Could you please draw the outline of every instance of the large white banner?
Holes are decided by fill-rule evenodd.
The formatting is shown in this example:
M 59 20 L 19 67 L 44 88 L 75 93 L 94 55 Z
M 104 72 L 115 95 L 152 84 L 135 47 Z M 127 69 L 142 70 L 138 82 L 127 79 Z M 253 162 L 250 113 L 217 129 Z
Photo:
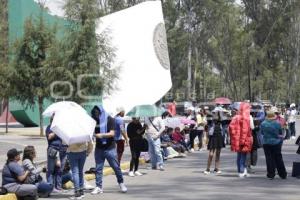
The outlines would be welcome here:
M 172 86 L 171 80 L 169 59 L 167 42 L 162 9 L 161 1 L 148 1 L 101 18 L 98 22 L 96 33 L 101 34 L 106 33 L 112 46 L 115 50 L 116 59 L 113 67 L 121 67 L 118 73 L 119 79 L 116 83 L 117 90 L 113 91 L 112 94 L 104 94 L 103 99 L 104 108 L 112 114 L 116 114 L 116 108 L 121 106 L 124 107 L 126 112 L 130 111 L 135 105 L 149 104 L 153 104 L 164 96 Z M 64 0 L 46 0 L 46 5 L 49 9 L 49 13 L 55 15 L 63 17 L 64 13 L 63 9 Z
M 148 1 L 101 18 L 96 32 L 100 34 L 106 31 L 111 39 L 112 46 L 116 49 L 116 53 L 115 67 L 121 67 L 119 74 L 119 80 L 116 82 L 118 90 L 109 95 L 104 95 L 103 101 L 104 107 L 107 111 L 115 114 L 117 107 L 124 106 L 126 113 L 136 105 L 149 104 L 153 104 L 165 95 L 172 86 L 170 71 L 170 66 L 167 43 L 161 1 Z

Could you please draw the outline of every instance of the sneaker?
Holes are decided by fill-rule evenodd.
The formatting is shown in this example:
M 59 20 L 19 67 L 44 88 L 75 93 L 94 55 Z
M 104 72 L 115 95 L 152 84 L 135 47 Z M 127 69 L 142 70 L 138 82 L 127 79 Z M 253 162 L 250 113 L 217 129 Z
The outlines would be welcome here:
M 127 191 L 127 189 L 124 183 L 120 183 L 119 185 L 122 193 L 126 193 Z
M 205 170 L 203 173 L 206 175 L 209 175 L 210 173 L 210 171 L 209 170 Z
M 239 178 L 244 178 L 245 177 L 243 173 L 240 173 L 238 174 Z
M 161 171 L 165 171 L 164 167 L 161 165 L 157 168 Z
M 128 174 L 128 176 L 133 177 L 135 176 L 134 172 L 132 171 L 131 170 Z
M 243 175 L 245 176 L 243 177 L 250 177 L 250 174 L 248 174 L 248 171 L 245 167 L 244 171 Z
M 80 191 L 75 191 L 75 195 L 69 198 L 72 200 L 81 200 L 82 198 L 81 193 L 80 195 Z
M 294 140 L 294 139 L 297 137 L 293 136 L 290 138 Z
M 99 187 L 95 187 L 95 189 L 90 193 L 93 195 L 100 194 L 98 193 L 102 194 L 103 193 L 103 189 Z
M 142 176 L 143 174 L 138 171 L 136 171 L 133 173 L 137 176 Z
M 223 172 L 221 170 L 215 169 L 214 172 L 216 174 L 221 174 Z
M 191 147 L 190 152 L 194 152 L 195 151 L 193 147 L 192 149 Z
M 81 198 L 84 198 L 85 197 L 84 192 L 83 188 L 82 190 L 81 188 L 79 191 Z
M 54 188 L 52 191 L 52 193 L 65 193 L 68 191 L 66 190 Z

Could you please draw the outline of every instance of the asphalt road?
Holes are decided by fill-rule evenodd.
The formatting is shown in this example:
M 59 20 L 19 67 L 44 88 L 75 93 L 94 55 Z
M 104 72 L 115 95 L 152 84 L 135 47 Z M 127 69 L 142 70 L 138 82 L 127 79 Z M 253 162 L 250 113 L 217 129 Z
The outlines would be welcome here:
M 190 153 L 186 158 L 167 160 L 165 167 L 165 171 L 150 170 L 148 165 L 142 165 L 140 171 L 145 174 L 140 177 L 134 177 L 124 176 L 128 191 L 125 195 L 120 192 L 114 175 L 104 177 L 104 193 L 94 196 L 87 194 L 85 199 L 95 200 L 97 199 L 114 200 L 118 199 L 127 200 L 133 200 L 137 199 L 146 200 L 157 200 L 161 199 L 168 200 L 202 199 L 223 200 L 239 199 L 252 200 L 300 200 L 300 189 L 299 191 L 300 179 L 291 177 L 292 167 L 292 163 L 296 161 L 300 162 L 300 156 L 296 154 L 297 146 L 294 144 L 295 140 L 285 141 L 283 148 L 283 157 L 289 175 L 287 179 L 283 180 L 277 177 L 273 180 L 266 179 L 266 168 L 264 155 L 262 149 L 259 150 L 259 157 L 258 164 L 255 168 L 255 173 L 251 177 L 242 179 L 237 177 L 235 160 L 237 154 L 230 152 L 229 147 L 222 150 L 221 157 L 221 169 L 223 173 L 219 175 L 212 174 L 204 176 L 203 172 L 206 167 L 208 152 L 206 151 Z M 38 155 L 42 157 L 45 155 L 45 147 L 46 143 L 44 139 L 36 139 L 17 136 L 0 136 L 0 149 L 6 148 L 15 141 L 16 145 L 29 144 L 37 145 Z M 66 199 L 72 194 L 72 190 L 65 194 L 55 194 L 50 199 Z M 86 168 L 94 165 L 93 156 L 90 156 L 86 164 Z M 128 148 L 123 161 L 129 161 Z M 298 121 L 296 127 L 300 131 L 300 121 Z M 2 164 L 4 156 L 3 154 L 0 156 Z M 94 180 L 89 182 L 94 185 Z M 5 150 L 0 150 L 2 154 L 4 151 Z

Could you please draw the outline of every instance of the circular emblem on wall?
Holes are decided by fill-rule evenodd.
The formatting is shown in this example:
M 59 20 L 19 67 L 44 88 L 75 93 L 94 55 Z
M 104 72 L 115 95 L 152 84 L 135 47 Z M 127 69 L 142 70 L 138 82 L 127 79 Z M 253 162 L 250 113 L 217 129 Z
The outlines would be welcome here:
M 155 53 L 161 65 L 167 70 L 171 69 L 170 68 L 170 64 L 168 50 L 166 33 L 164 24 L 163 23 L 159 23 L 155 28 L 153 36 L 153 42 Z

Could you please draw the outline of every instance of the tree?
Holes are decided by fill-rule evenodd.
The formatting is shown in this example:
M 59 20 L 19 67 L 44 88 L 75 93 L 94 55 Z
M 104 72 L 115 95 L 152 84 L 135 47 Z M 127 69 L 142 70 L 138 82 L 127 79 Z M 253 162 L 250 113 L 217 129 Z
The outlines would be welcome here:
M 43 119 L 42 115 L 43 111 L 43 104 L 45 99 L 50 97 L 50 89 L 49 85 L 57 78 L 49 75 L 54 73 L 58 66 L 53 65 L 56 63 L 54 59 L 59 59 L 58 49 L 55 49 L 57 43 L 55 26 L 51 26 L 50 24 L 46 24 L 42 12 L 41 12 L 39 17 L 35 19 L 31 17 L 27 19 L 24 25 L 24 35 L 20 39 L 16 41 L 14 59 L 10 73 L 10 82 L 12 87 L 10 88 L 13 92 L 12 96 L 23 103 L 25 105 L 30 107 L 34 105 L 36 101 L 38 102 L 40 121 L 40 135 L 43 136 Z
M 114 86 L 114 81 L 117 77 L 117 69 L 112 69 L 111 67 L 114 57 L 113 48 L 111 48 L 106 35 L 100 35 L 96 34 L 96 21 L 102 14 L 102 13 L 97 0 L 86 1 L 82 0 L 67 0 L 65 7 L 66 19 L 70 20 L 70 24 L 67 28 L 66 35 L 62 43 L 62 54 L 64 55 L 63 64 L 67 72 L 60 80 L 65 80 L 71 82 L 76 92 L 71 98 L 79 103 L 84 102 L 89 100 L 88 96 L 100 96 L 103 91 L 109 92 L 115 89 Z M 83 77 L 81 84 L 79 86 L 77 81 L 79 77 Z
M 2 114 L 2 107 L 6 107 L 7 111 L 6 116 L 6 133 L 8 133 L 8 119 L 9 105 L 8 100 L 10 92 L 9 88 L 9 83 L 7 79 L 8 75 L 8 69 L 9 63 L 8 54 L 9 50 L 8 37 L 8 1 L 6 0 L 0 0 L 0 4 L 2 5 L 0 8 L 0 114 Z M 1 102 L 5 103 L 4 104 L 3 106 Z

